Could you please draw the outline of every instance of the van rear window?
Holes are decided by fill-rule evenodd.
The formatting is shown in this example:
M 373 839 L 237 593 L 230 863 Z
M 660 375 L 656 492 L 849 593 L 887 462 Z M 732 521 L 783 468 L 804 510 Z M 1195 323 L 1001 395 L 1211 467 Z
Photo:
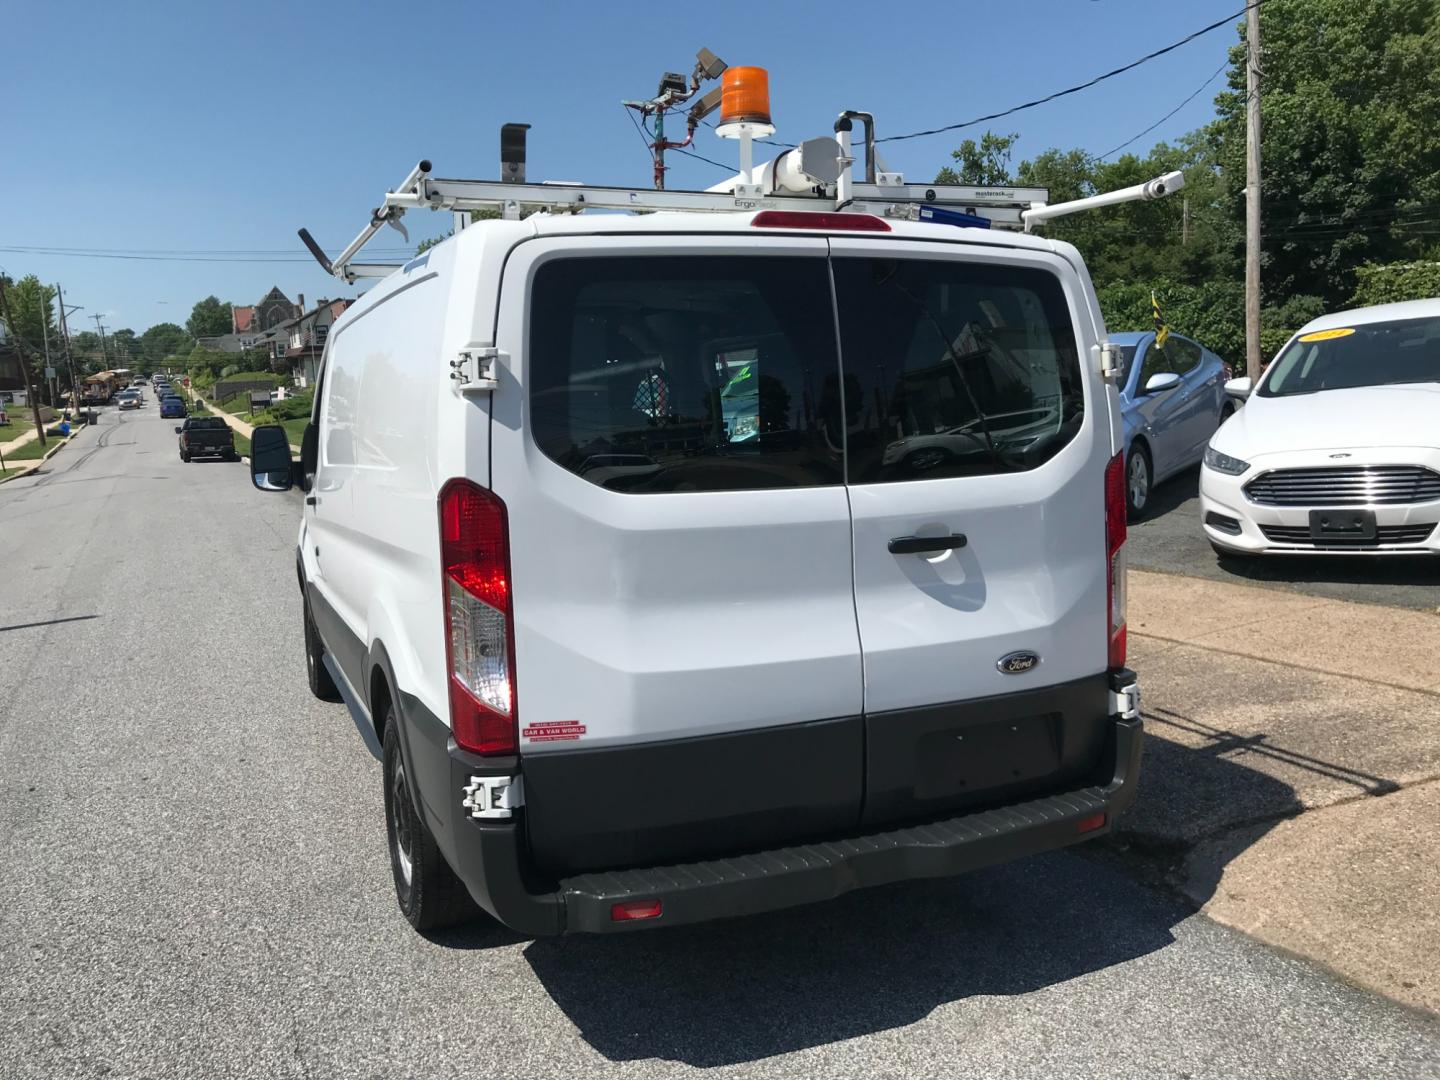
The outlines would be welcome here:
M 564 467 L 602 487 L 629 492 L 711 491 L 903 481 L 1028 470 L 1046 462 L 1076 435 L 1084 421 L 1082 377 L 1075 335 L 1059 279 L 1047 271 L 959 260 L 792 256 L 769 253 L 762 256 L 636 256 L 557 259 L 540 265 L 532 285 L 528 379 L 531 433 L 541 451 Z
M 826 259 L 769 255 L 762 257 L 655 256 L 572 258 L 542 264 L 532 286 L 529 401 L 532 435 L 543 452 L 569 470 L 605 488 L 634 492 L 707 491 L 828 485 L 843 482 L 838 365 Z
M 848 482 L 857 484 L 1022 471 L 1042 465 L 1075 437 L 1083 422 L 1083 387 L 1076 340 L 1060 281 L 1047 271 L 969 261 L 838 257 L 833 260 L 845 377 Z

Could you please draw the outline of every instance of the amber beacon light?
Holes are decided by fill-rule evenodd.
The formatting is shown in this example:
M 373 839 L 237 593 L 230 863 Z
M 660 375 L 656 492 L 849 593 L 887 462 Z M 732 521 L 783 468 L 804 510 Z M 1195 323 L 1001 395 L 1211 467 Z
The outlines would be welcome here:
M 722 80 L 721 124 L 716 131 L 724 137 L 740 137 L 742 125 L 749 127 L 749 135 L 761 137 L 775 133 L 771 118 L 768 79 L 768 72 L 763 68 L 752 66 L 736 66 L 725 69 Z

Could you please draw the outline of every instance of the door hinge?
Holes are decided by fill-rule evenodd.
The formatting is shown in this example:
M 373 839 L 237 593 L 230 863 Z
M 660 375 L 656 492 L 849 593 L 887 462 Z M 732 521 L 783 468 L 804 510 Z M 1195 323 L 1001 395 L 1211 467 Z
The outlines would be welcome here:
M 1111 713 L 1123 719 L 1132 720 L 1140 717 L 1141 697 L 1138 681 L 1129 684 L 1119 689 L 1111 691 Z
M 451 378 L 462 393 L 498 390 L 498 368 L 501 362 L 508 359 L 508 354 L 493 346 L 471 345 L 460 350 L 457 359 L 451 361 Z
M 1120 346 L 1107 341 L 1098 345 L 1099 361 L 1102 375 L 1107 378 L 1115 378 L 1121 374 L 1124 364 L 1124 357 Z
M 469 784 L 463 789 L 465 796 L 461 804 L 473 819 L 491 820 L 512 818 L 514 810 L 524 804 L 521 776 L 476 777 L 471 775 Z

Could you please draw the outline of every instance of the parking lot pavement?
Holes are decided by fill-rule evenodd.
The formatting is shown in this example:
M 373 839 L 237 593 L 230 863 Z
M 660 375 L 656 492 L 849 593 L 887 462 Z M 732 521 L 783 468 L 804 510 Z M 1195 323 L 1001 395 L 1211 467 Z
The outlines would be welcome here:
M 305 688 L 293 556 L 298 498 L 254 494 L 240 464 L 178 462 L 172 430 L 152 414 L 118 419 L 38 475 L 0 486 L 0 565 L 8 569 L 4 601 L 24 616 L 0 621 L 0 852 L 0 1076 L 16 1080 L 63 1077 L 667 1077 L 705 1072 L 726 1077 L 1284 1077 L 1434 1077 L 1440 1073 L 1440 1023 L 1218 924 L 1113 865 L 1066 851 L 958 878 L 873 890 L 774 915 L 636 935 L 529 940 L 484 925 L 427 937 L 413 933 L 396 910 L 384 837 L 380 772 L 341 706 L 316 702 Z
M 1190 575 L 1220 581 L 1241 582 L 1317 596 L 1434 611 L 1440 610 L 1440 557 L 1383 558 L 1302 556 L 1249 560 L 1218 559 L 1201 530 L 1198 492 L 1199 466 L 1169 479 L 1153 491 L 1151 508 L 1145 519 L 1129 526 L 1129 560 L 1132 568 Z
M 1440 1011 L 1440 874 L 1435 873 L 1435 829 L 1440 820 L 1440 674 L 1428 663 L 1385 667 L 1396 641 L 1405 641 L 1418 657 L 1440 655 L 1440 617 L 1427 613 L 1354 603 L 1166 574 L 1133 572 L 1130 584 L 1131 664 L 1140 672 L 1147 734 L 1146 756 L 1137 804 L 1121 821 L 1114 842 L 1128 866 L 1146 868 L 1213 918 L 1332 967 L 1354 981 L 1419 1007 Z

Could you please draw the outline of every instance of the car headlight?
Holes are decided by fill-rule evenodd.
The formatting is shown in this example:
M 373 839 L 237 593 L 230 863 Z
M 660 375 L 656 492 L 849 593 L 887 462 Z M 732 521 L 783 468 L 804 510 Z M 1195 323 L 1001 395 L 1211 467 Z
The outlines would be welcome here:
M 1249 463 L 1245 461 L 1222 453 L 1207 445 L 1203 459 L 1205 466 L 1222 473 L 1229 475 L 1240 475 L 1250 468 Z

